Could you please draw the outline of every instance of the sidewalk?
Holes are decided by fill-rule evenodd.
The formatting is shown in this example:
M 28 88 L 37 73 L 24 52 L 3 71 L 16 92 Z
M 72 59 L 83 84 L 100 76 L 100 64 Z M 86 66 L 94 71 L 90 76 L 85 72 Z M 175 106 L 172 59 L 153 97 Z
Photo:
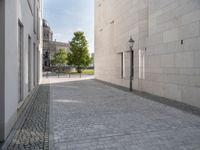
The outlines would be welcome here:
M 200 146 L 200 116 L 151 100 L 142 96 L 140 96 L 114 88 L 93 80 L 81 80 L 71 81 L 67 79 L 65 82 L 54 78 L 51 83 L 50 90 L 50 102 L 51 106 L 50 111 L 50 148 L 53 150 L 199 150 Z
M 26 109 L 22 113 L 17 122 L 11 133 L 5 143 L 3 148 L 1 149 L 10 150 L 48 150 L 49 148 L 49 86 L 48 84 L 46 85 L 41 85 L 39 89 L 39 91 L 37 95 L 34 99 L 31 100 Z
M 52 77 L 44 80 L 35 99 L 32 102 L 19 120 L 7 141 L 5 149 L 12 150 L 93 150 L 199 150 L 200 146 L 200 115 L 190 112 L 188 106 L 186 111 L 156 101 L 152 101 L 147 97 L 128 92 L 112 87 L 100 82 L 96 81 L 93 76 L 88 76 L 84 78 L 60 78 Z M 49 86 L 49 79 L 51 83 Z

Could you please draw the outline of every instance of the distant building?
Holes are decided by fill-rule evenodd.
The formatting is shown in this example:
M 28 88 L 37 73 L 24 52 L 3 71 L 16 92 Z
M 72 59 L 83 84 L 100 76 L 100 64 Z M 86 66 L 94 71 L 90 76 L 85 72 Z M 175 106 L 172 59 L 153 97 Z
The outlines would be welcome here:
M 49 46 L 50 44 L 50 61 L 52 59 L 54 54 L 59 51 L 59 49 L 63 48 L 61 49 L 65 49 L 66 53 L 70 52 L 69 51 L 69 44 L 67 43 L 61 42 L 57 42 L 56 40 L 54 41 L 50 41 Z
M 40 67 L 42 63 L 42 38 L 41 34 L 42 28 L 42 0 L 39 1 L 35 0 L 15 0 L 0 0 L 0 62 L 0 142 L 6 139 L 24 108 L 29 101 L 30 101 L 32 96 L 37 90 L 42 77 L 42 67 Z
M 43 19 L 43 67 L 46 66 L 44 67 L 50 66 L 50 60 L 49 56 L 50 50 L 49 52 L 50 45 L 50 41 L 52 41 L 53 37 L 53 31 L 52 33 L 51 29 L 48 24 L 46 20 Z
M 69 50 L 69 44 L 67 43 L 61 42 L 57 42 L 55 39 L 53 42 L 53 32 L 45 19 L 43 19 L 43 69 L 51 67 L 50 66 L 50 62 L 52 59 L 54 54 L 59 51 L 59 49 L 63 48 L 68 54 Z
M 90 67 L 94 67 L 94 62 L 95 54 L 94 53 L 90 53 L 91 62 L 90 63 Z

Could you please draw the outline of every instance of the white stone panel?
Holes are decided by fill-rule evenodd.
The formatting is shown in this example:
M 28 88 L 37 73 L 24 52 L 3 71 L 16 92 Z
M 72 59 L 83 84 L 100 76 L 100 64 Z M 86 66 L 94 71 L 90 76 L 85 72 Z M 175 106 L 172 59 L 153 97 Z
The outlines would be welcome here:
M 96 28 L 95 32 L 96 72 L 96 78 L 119 85 L 129 87 L 130 61 L 130 56 L 127 54 L 125 62 L 126 78 L 122 79 L 120 77 L 120 71 L 119 69 L 120 59 L 115 56 L 121 52 L 125 52 L 129 50 L 128 41 L 131 35 L 135 41 L 134 49 L 135 51 L 135 69 L 134 88 L 146 92 L 194 105 L 200 106 L 195 97 L 191 100 L 186 96 L 187 92 L 187 87 L 191 88 L 187 93 L 197 95 L 197 91 L 192 93 L 192 89 L 197 90 L 200 84 L 200 53 L 200 21 L 199 17 L 200 7 L 200 0 L 126 0 L 122 1 L 118 0 L 114 0 L 104 1 L 100 1 L 103 8 L 96 7 Z M 141 69 L 141 60 L 138 50 L 145 50 L 145 56 L 144 65 Z M 110 21 L 115 19 L 114 27 L 110 27 Z M 141 70 L 144 76 L 145 77 L 141 78 Z M 101 12 L 106 9 L 107 14 Z M 103 28 L 103 31 L 98 31 Z M 115 39 L 112 41 L 109 39 Z
M 180 86 L 173 84 L 164 84 L 164 97 L 167 97 L 171 99 L 178 100 L 176 101 L 181 101 L 182 100 L 181 93 L 181 86 Z
M 200 88 L 194 87 L 184 86 L 182 89 L 182 101 L 188 104 L 196 106 L 200 106 Z
M 181 52 L 183 53 L 179 53 L 175 54 L 175 66 L 178 67 L 193 67 L 194 61 L 193 52 Z
M 174 67 L 175 65 L 175 58 L 173 53 L 171 54 L 161 56 L 161 66 L 164 67 Z
M 166 43 L 179 40 L 179 30 L 177 29 L 172 29 L 174 30 L 167 31 L 163 33 L 163 42 Z

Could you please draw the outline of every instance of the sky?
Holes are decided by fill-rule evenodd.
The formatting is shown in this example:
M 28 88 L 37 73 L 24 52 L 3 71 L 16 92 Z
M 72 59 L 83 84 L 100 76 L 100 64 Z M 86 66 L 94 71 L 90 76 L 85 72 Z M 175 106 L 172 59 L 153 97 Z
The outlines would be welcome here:
M 94 50 L 94 0 L 44 0 L 44 9 L 43 16 L 48 22 L 54 34 L 54 38 L 58 41 L 65 42 L 71 41 L 74 32 L 79 31 L 83 31 L 88 41 L 88 44 L 90 53 L 95 51 Z

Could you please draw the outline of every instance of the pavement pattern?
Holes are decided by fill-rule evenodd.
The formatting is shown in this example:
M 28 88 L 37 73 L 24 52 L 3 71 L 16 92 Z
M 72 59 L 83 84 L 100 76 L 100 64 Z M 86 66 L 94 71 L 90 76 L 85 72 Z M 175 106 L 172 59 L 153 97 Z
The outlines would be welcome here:
M 178 109 L 159 102 L 153 101 L 147 98 L 106 85 L 90 78 L 90 77 L 81 79 L 77 78 L 70 79 L 62 78 L 51 78 L 51 83 L 49 89 L 49 79 L 45 84 L 40 86 L 38 94 L 28 107 L 23 116 L 19 118 L 18 122 L 11 135 L 6 142 L 6 150 L 78 150 L 200 150 L 200 115 L 194 113 L 187 110 Z
M 200 150 L 200 117 L 194 114 L 150 100 L 146 98 L 108 86 L 94 80 L 67 81 L 57 82 L 56 79 L 52 79 L 50 89 L 50 149 L 55 150 Z
M 32 103 L 27 110 L 26 115 L 19 119 L 21 123 L 15 127 L 13 132 L 13 136 L 9 137 L 8 140 L 5 145 L 7 144 L 4 149 L 9 150 L 48 150 L 49 148 L 49 95 L 49 85 L 44 85 L 40 86 L 39 91 Z M 11 138 L 10 142 L 9 140 Z

